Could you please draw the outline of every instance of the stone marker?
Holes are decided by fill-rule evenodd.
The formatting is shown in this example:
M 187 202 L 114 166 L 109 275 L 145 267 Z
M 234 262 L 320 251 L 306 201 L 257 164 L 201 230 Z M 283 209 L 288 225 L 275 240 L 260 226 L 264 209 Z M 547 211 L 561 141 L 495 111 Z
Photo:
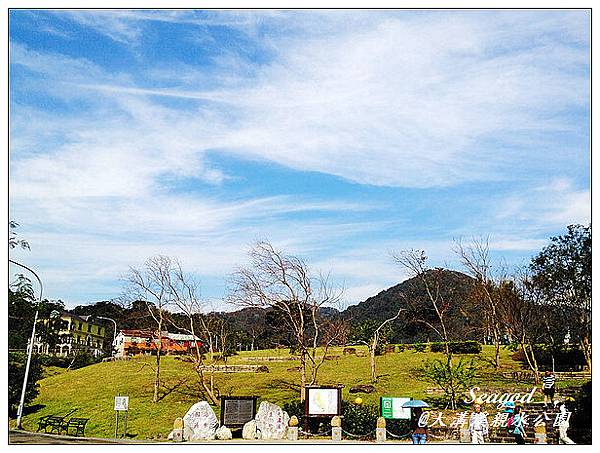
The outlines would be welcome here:
M 257 430 L 260 431 L 261 439 L 285 439 L 287 434 L 288 424 L 290 417 L 283 409 L 276 405 L 266 401 L 262 401 L 260 405 L 255 417 Z
M 172 434 L 172 439 L 170 439 L 174 442 L 183 442 L 183 429 L 174 429 L 171 434 Z
M 340 441 L 342 440 L 342 436 L 341 419 L 339 416 L 334 416 L 331 421 L 332 431 L 332 440 L 335 441 Z
M 183 434 L 183 438 L 188 441 L 214 439 L 216 430 L 218 426 L 218 420 L 208 402 L 204 401 L 197 402 L 188 411 L 183 418 L 184 425 Z
M 289 421 L 288 424 L 287 439 L 291 441 L 297 441 L 298 439 L 298 426 L 299 422 L 297 417 L 296 416 L 292 416 Z
M 233 436 L 231 430 L 226 426 L 224 425 L 222 426 L 216 430 L 216 435 L 217 439 L 222 440 L 231 440 Z
M 342 439 L 342 428 L 340 427 L 332 427 L 332 441 L 341 441 Z
M 179 418 L 176 418 L 173 425 L 173 429 L 170 434 L 169 433 L 168 439 L 173 441 L 176 442 L 182 442 L 183 440 L 183 420 L 181 417 L 177 417 Z
M 461 427 L 460 430 L 460 443 L 471 443 L 471 437 L 470 430 L 467 428 Z
M 183 429 L 184 423 L 183 424 L 183 420 L 181 417 L 177 417 L 174 421 L 173 428 L 176 429 Z
M 256 421 L 252 420 L 243 425 L 242 434 L 243 439 L 252 440 L 256 439 L 257 437 L 257 432 Z
M 535 438 L 534 443 L 537 444 L 547 444 L 546 424 L 542 422 L 540 425 L 534 427 L 535 434 Z
M 383 417 L 379 417 L 377 418 L 376 431 L 376 442 L 385 442 L 386 440 L 386 419 Z

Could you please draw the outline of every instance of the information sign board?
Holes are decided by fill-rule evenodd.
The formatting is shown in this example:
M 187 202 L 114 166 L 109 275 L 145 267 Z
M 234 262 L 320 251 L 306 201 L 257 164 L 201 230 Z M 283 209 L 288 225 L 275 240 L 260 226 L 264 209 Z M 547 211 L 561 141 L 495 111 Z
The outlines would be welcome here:
M 384 418 L 389 419 L 411 419 L 411 413 L 410 408 L 403 408 L 402 406 L 405 402 L 410 401 L 410 398 L 404 397 L 381 397 L 381 414 Z

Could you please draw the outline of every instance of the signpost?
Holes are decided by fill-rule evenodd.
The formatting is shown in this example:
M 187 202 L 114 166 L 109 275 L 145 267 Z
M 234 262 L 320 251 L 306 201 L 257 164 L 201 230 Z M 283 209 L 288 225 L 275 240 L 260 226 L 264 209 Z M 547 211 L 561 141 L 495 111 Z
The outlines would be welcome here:
M 387 419 L 411 419 L 411 413 L 410 408 L 403 408 L 402 405 L 406 402 L 411 400 L 407 397 L 380 397 L 381 416 Z
M 258 397 L 256 396 L 221 396 L 221 414 L 220 418 L 221 424 L 230 428 L 241 428 L 248 422 L 254 419 L 256 414 L 256 405 Z
M 123 425 L 124 428 L 123 433 L 123 437 L 126 437 L 127 427 L 128 410 L 129 396 L 121 396 L 120 394 L 117 396 L 115 396 L 114 404 L 115 418 L 115 438 L 118 438 L 119 416 L 120 412 L 124 412 L 124 416 Z

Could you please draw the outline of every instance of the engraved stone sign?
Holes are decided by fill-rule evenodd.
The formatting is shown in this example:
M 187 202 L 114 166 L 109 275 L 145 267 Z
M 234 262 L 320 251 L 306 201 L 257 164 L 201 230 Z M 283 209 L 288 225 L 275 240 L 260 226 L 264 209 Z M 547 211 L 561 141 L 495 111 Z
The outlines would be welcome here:
M 210 439 L 214 439 L 216 430 L 218 426 L 218 420 L 209 404 L 205 401 L 200 401 L 192 406 L 188 411 L 183 418 L 184 424 L 184 439 L 188 441 Z
M 261 439 L 285 439 L 287 432 L 289 419 L 289 415 L 278 406 L 270 402 L 262 401 L 255 418 L 257 429 L 261 434 Z

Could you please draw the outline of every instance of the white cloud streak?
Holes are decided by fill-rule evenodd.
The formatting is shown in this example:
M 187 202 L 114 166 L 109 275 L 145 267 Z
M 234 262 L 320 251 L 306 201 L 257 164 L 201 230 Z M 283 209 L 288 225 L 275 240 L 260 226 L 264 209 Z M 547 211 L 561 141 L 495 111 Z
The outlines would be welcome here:
M 126 69 L 108 71 L 87 59 L 33 50 L 13 41 L 10 50 L 11 65 L 27 72 L 20 86 L 10 86 L 15 92 L 31 90 L 53 99 L 84 106 L 76 112 L 52 113 L 11 103 L 10 215 L 34 224 L 29 234 L 47 270 L 56 276 L 75 267 L 91 279 L 105 277 L 154 253 L 174 254 L 211 276 L 228 272 L 252 240 L 263 233 L 294 251 L 323 252 L 325 238 L 339 239 L 369 228 L 361 223 L 342 225 L 315 219 L 294 224 L 279 217 L 294 212 L 360 211 L 374 206 L 336 200 L 298 199 L 282 196 L 233 200 L 172 192 L 170 182 L 187 179 L 218 188 L 234 176 L 210 164 L 208 152 L 271 162 L 298 170 L 326 173 L 356 183 L 393 187 L 426 188 L 511 178 L 509 172 L 525 153 L 530 167 L 543 169 L 548 158 L 542 138 L 532 145 L 508 146 L 502 155 L 487 141 L 513 145 L 523 134 L 572 133 L 580 131 L 577 120 L 564 111 L 585 111 L 588 105 L 589 50 L 585 14 L 433 14 L 420 17 L 400 14 L 354 14 L 226 13 L 198 15 L 174 12 L 119 11 L 71 12 L 56 13 L 139 52 L 148 32 L 148 24 L 158 21 L 196 26 L 199 40 L 211 40 L 210 25 L 234 27 L 271 56 L 265 63 L 253 64 L 241 55 L 226 53 L 214 60 L 211 74 L 185 64 L 166 67 L 149 63 L 138 75 Z M 589 219 L 589 192 L 560 180 L 555 186 L 540 188 L 527 196 L 510 196 L 496 207 L 497 219 L 556 225 Z M 370 289 L 398 281 L 397 270 L 383 258 L 372 258 L 373 251 L 359 248 L 316 263 L 348 280 L 350 298 L 356 298 Z M 521 250 L 539 245 L 539 236 L 517 237 L 503 233 L 494 244 L 497 250 Z M 64 241 L 78 244 L 68 254 L 61 252 Z M 66 264 L 52 263 L 55 256 L 65 256 Z M 169 102 L 188 102 L 182 109 Z M 384 240 L 375 253 L 385 252 Z M 271 32 L 257 36 L 264 27 Z

